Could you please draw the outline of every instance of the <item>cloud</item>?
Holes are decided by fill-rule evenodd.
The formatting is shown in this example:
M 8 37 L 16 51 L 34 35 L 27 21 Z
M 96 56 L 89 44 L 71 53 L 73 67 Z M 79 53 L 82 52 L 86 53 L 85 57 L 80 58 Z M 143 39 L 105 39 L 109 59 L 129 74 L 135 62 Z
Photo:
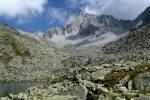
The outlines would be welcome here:
M 63 8 L 50 7 L 48 10 L 49 17 L 48 15 L 48 17 L 52 20 L 51 23 L 55 23 L 56 22 L 60 23 L 60 24 L 65 22 L 67 20 L 68 16 L 67 10 L 66 12 Z
M 0 0 L 0 15 L 3 16 L 10 18 L 23 17 L 35 15 L 40 14 L 44 11 L 44 6 L 47 2 L 47 0 Z
M 96 10 L 92 9 L 91 9 L 87 6 L 84 8 L 82 8 L 85 12 L 91 14 L 98 15 L 98 12 Z
M 85 11 L 87 13 L 99 15 L 104 14 L 108 15 L 112 15 L 117 18 L 120 19 L 134 19 L 143 11 L 150 5 L 150 1 L 148 0 L 65 0 L 65 2 L 70 6 L 68 7 L 76 8 L 74 7 L 79 7 Z
M 99 15 L 102 14 L 112 15 L 116 17 L 116 18 L 127 19 L 133 19 L 139 15 L 143 10 L 144 12 L 144 9 L 150 5 L 150 1 L 148 0 L 82 0 L 79 2 L 83 5 L 82 8 L 84 8 L 87 13 L 91 13 L 95 12 L 94 13 Z

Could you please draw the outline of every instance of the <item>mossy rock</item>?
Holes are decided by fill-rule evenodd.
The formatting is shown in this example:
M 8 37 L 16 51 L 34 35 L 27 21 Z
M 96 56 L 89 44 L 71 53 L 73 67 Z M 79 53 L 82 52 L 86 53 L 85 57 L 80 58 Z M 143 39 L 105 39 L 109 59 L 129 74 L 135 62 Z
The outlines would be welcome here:
M 142 73 L 149 72 L 150 72 L 150 63 L 144 63 L 136 66 L 134 66 L 134 70 L 122 70 L 114 72 L 109 73 L 106 75 L 104 80 L 105 86 L 110 87 L 112 87 L 117 84 L 124 78 L 127 76 L 131 77 L 130 78 L 130 79 L 134 79 L 135 77 L 136 76 Z

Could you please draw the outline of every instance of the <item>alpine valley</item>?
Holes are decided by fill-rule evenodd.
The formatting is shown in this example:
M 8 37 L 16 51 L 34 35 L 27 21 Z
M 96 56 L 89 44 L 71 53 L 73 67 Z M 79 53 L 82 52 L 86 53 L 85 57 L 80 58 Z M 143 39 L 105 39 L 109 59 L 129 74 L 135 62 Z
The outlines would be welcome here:
M 149 7 L 139 15 L 136 19 L 132 20 L 127 20 L 117 19 L 112 16 L 108 15 L 102 15 L 98 16 L 81 11 L 69 19 L 64 26 L 51 29 L 47 32 L 40 35 L 35 34 L 21 31 L 7 24 L 1 24 L 0 27 L 0 100 L 150 100 L 150 7 Z

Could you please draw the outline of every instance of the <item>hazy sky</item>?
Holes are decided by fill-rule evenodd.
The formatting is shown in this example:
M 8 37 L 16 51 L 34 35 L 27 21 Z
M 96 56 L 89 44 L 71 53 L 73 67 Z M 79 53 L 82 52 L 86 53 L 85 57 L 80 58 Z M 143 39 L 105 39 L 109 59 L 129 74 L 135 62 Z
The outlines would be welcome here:
M 112 15 L 117 18 L 122 19 L 133 19 L 135 18 L 150 5 L 150 1 L 148 0 L 0 0 L 0 23 L 7 23 L 25 31 L 35 32 L 38 31 L 47 31 L 49 28 L 59 26 L 66 22 L 66 21 L 69 17 L 73 15 L 81 9 L 85 10 L 88 13 L 100 15 L 103 14 Z

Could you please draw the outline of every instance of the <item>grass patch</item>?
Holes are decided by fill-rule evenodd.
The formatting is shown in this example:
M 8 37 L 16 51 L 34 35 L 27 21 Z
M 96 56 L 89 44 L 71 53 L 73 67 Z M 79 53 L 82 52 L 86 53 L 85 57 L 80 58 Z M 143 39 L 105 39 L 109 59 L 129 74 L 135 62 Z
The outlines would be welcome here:
M 27 49 L 21 44 L 20 44 L 18 40 L 13 37 L 13 36 L 9 34 L 5 34 L 3 37 L 3 43 L 5 44 L 9 44 L 13 47 L 12 48 L 17 56 L 23 56 L 21 57 L 30 56 L 31 54 L 28 49 Z
M 106 75 L 104 80 L 105 86 L 109 87 L 113 87 L 115 85 L 119 83 L 119 81 L 120 81 L 127 76 L 130 76 L 131 79 L 135 78 L 135 76 L 137 76 L 139 74 L 147 72 L 150 72 L 150 63 L 142 63 L 144 64 L 139 64 L 141 65 L 134 66 L 134 70 L 123 70 L 110 73 L 109 73 Z
M 9 63 L 13 58 L 14 57 L 10 56 L 6 51 L 5 54 L 4 52 L 2 56 L 0 56 L 0 58 L 4 65 L 8 65 Z

